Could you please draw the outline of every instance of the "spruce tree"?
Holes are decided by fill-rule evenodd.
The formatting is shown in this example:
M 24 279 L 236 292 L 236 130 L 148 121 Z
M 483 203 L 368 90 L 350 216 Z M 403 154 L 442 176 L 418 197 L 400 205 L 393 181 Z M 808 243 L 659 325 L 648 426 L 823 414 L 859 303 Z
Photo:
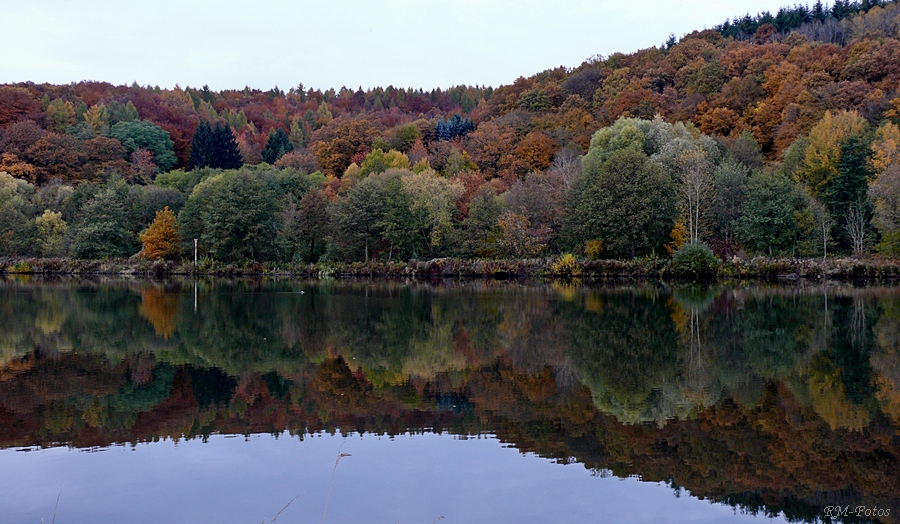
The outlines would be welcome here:
M 226 124 L 219 123 L 212 129 L 205 121 L 200 123 L 193 137 L 191 148 L 191 154 L 189 162 L 189 169 L 196 169 L 204 167 L 209 167 L 223 169 L 236 169 L 242 166 L 243 160 L 230 127 Z
M 210 166 L 213 164 L 212 151 L 212 131 L 209 126 L 205 121 L 201 121 L 194 134 L 191 144 L 191 151 L 189 161 L 189 170 Z
M 223 169 L 239 169 L 243 164 L 243 159 L 231 128 L 226 124 L 218 124 L 212 132 L 213 154 L 215 158 L 215 163 L 211 166 Z
M 270 131 L 268 139 L 265 148 L 262 153 L 263 160 L 269 164 L 273 164 L 282 156 L 286 153 L 293 150 L 293 146 L 284 130 L 279 128 L 277 131 Z
M 837 218 L 832 235 L 836 240 L 839 247 L 849 251 L 853 245 L 847 229 L 847 217 L 851 207 L 855 207 L 857 212 L 865 214 L 867 224 L 871 218 L 872 212 L 871 206 L 866 197 L 868 188 L 867 178 L 870 174 L 869 165 L 870 150 L 868 140 L 855 134 L 848 137 L 841 145 L 841 156 L 838 168 L 838 174 L 832 178 L 825 192 L 825 202 L 831 214 Z

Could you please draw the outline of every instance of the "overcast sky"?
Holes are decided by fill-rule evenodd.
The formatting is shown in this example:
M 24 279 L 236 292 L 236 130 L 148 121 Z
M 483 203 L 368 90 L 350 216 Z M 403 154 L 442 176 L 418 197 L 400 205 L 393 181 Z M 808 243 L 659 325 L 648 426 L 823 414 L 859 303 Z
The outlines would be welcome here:
M 357 2 L 345 0 L 290 1 L 168 0 L 137 2 L 119 0 L 1 0 L 0 7 L 3 29 L 0 39 L 0 83 L 25 81 L 60 83 L 94 80 L 165 87 L 209 84 L 212 89 L 291 87 L 301 83 L 312 88 L 385 86 L 433 88 L 460 84 L 497 86 L 560 65 L 575 67 L 591 55 L 633 51 L 662 43 L 671 32 L 680 37 L 691 30 L 714 26 L 729 17 L 786 6 L 788 0 L 673 0 L 662 2 L 643 0 L 497 0 L 390 0 Z

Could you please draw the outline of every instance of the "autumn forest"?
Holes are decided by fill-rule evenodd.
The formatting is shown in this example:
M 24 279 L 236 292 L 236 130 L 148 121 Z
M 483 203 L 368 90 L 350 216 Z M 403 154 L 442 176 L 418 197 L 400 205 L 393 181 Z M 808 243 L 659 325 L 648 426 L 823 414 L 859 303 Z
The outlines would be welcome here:
M 664 258 L 692 247 L 719 257 L 764 255 L 798 257 L 900 255 L 900 9 L 895 2 L 838 2 L 737 18 L 634 53 L 591 57 L 577 67 L 550 69 L 499 87 L 465 86 L 429 90 L 398 87 L 318 89 L 304 87 L 212 91 L 207 87 L 116 86 L 95 80 L 62 85 L 24 83 L 0 85 L 0 257 L 142 258 L 179 261 L 193 256 L 193 238 L 203 259 L 227 262 L 310 263 L 443 258 L 521 259 L 569 254 L 588 259 Z

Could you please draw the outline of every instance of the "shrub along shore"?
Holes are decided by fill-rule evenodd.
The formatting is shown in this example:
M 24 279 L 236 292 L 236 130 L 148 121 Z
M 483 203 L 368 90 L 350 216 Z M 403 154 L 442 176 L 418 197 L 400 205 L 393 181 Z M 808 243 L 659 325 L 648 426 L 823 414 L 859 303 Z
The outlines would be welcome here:
M 147 277 L 188 276 L 283 276 L 313 278 L 377 278 L 400 279 L 461 278 L 544 278 L 593 280 L 618 279 L 694 280 L 709 278 L 727 278 L 755 280 L 862 280 L 875 281 L 900 279 L 900 261 L 878 258 L 776 258 L 758 257 L 747 259 L 735 258 L 718 262 L 709 274 L 697 276 L 678 269 L 671 259 L 651 258 L 625 261 L 579 259 L 564 256 L 515 260 L 490 260 L 443 258 L 425 261 L 393 262 L 378 261 L 346 263 L 258 263 L 228 264 L 206 260 L 199 264 L 152 261 L 136 257 L 128 259 L 84 260 L 61 258 L 0 258 L 0 275 L 18 274 L 53 275 L 113 275 Z

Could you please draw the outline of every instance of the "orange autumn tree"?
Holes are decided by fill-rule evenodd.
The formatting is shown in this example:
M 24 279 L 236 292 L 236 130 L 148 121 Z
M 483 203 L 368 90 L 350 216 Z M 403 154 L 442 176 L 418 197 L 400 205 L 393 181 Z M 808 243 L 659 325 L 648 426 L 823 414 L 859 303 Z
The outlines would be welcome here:
M 140 235 L 143 243 L 143 248 L 140 255 L 148 260 L 176 260 L 180 255 L 180 238 L 177 229 L 175 214 L 167 206 L 162 210 L 157 212 L 154 220 L 147 229 Z

